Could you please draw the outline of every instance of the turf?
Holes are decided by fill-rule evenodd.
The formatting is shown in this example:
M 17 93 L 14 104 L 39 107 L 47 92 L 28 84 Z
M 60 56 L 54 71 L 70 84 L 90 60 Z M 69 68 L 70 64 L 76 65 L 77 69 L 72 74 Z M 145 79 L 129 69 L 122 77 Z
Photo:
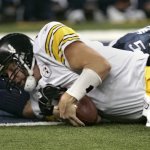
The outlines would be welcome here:
M 64 125 L 52 126 L 46 126 L 26 127 L 0 127 L 0 149 L 3 150 L 150 150 L 150 128 L 146 128 L 143 124 L 103 124 L 89 127 L 80 127 L 78 128 Z

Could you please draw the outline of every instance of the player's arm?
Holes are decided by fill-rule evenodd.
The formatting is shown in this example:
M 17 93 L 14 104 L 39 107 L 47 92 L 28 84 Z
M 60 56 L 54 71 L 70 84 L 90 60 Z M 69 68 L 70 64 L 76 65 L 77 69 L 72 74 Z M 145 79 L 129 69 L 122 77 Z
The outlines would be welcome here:
M 32 106 L 33 110 L 38 118 L 47 119 L 45 120 L 53 121 L 60 120 L 59 108 L 57 104 L 63 93 L 67 90 L 66 88 L 62 88 L 58 86 L 54 86 L 50 84 L 46 84 L 48 85 L 43 88 L 41 88 L 37 91 L 39 96 L 39 97 L 38 101 L 33 99 L 30 99 L 34 101 L 34 102 Z M 88 97 L 89 96 L 84 96 L 80 101 L 75 104 L 76 108 L 77 106 L 77 112 L 76 110 L 77 117 L 87 125 L 92 125 L 97 123 L 101 121 L 101 117 L 99 115 L 96 107 L 94 103 L 93 101 L 92 103 L 92 98 Z M 39 104 L 36 104 L 37 103 Z
M 22 115 L 24 116 L 22 117 L 29 118 L 36 118 L 36 116 L 35 116 L 31 105 L 31 101 L 29 100 L 28 100 L 25 105 L 23 109 Z
M 88 68 L 96 72 L 101 79 L 102 80 L 106 77 L 109 72 L 111 67 L 109 63 L 104 57 L 82 42 L 78 41 L 76 42 L 75 42 L 66 47 L 65 51 L 65 55 L 68 61 L 71 68 L 72 69 L 75 71 L 83 70 L 84 68 Z
M 101 55 L 85 44 L 79 41 L 77 41 L 67 46 L 64 52 L 67 59 L 72 70 L 77 71 L 81 71 L 81 73 L 79 77 L 74 83 L 61 98 L 60 102 L 59 103 L 60 117 L 70 120 L 72 124 L 77 126 L 80 125 L 84 125 L 80 121 L 76 116 L 75 111 L 76 113 L 76 109 L 73 104 L 74 103 L 78 100 L 79 100 L 91 90 L 101 84 L 103 79 L 106 77 L 109 72 L 111 67 L 107 60 L 101 56 Z
M 16 116 L 20 117 L 31 118 L 35 117 L 31 107 L 30 105 L 29 94 L 23 91 L 21 94 L 18 90 L 14 89 L 11 91 L 6 90 L 8 89 L 0 89 L 0 109 Z

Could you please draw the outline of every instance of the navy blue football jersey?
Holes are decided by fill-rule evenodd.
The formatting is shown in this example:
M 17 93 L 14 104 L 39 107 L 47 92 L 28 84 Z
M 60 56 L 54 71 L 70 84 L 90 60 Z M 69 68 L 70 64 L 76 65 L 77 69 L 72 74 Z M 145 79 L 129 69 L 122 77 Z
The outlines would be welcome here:
M 110 45 L 115 48 L 126 50 L 132 51 L 139 50 L 143 51 L 145 53 L 149 53 L 150 55 L 150 26 L 147 26 L 147 27 L 140 29 L 139 30 L 135 32 L 129 33 L 119 39 L 115 42 L 112 42 Z
M 14 115 L 22 117 L 22 114 L 24 107 L 29 99 L 30 99 L 30 97 L 28 93 L 22 90 L 20 91 L 17 89 L 11 89 L 11 91 L 8 91 L 6 87 L 6 83 L 1 77 L 0 79 L 0 110 L 2 110 Z

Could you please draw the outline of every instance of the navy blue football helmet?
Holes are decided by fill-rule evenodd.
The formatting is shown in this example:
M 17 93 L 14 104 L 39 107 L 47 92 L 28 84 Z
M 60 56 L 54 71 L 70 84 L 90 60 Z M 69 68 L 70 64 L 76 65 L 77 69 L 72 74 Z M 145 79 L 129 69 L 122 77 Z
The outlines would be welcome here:
M 5 72 L 6 68 L 8 67 L 10 63 L 15 62 L 17 66 L 16 71 L 15 70 L 12 74 L 13 78 L 18 72 L 18 70 L 22 70 L 27 73 L 27 79 L 24 88 L 27 91 L 32 91 L 35 87 L 36 83 L 35 78 L 31 75 L 33 75 L 33 69 L 35 62 L 35 60 L 33 56 L 33 40 L 24 34 L 20 33 L 12 33 L 3 37 L 0 41 L 0 75 L 4 77 L 6 77 Z M 12 79 L 8 78 L 7 77 L 9 85 L 10 83 L 13 85 L 15 84 Z

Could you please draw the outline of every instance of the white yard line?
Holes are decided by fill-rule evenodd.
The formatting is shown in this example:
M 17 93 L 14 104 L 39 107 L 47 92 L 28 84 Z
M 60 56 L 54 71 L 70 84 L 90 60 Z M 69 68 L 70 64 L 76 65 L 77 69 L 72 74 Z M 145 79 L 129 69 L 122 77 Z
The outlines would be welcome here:
M 64 124 L 61 122 L 24 122 L 20 123 L 0 123 L 0 127 L 3 126 L 48 126 L 55 125 Z

